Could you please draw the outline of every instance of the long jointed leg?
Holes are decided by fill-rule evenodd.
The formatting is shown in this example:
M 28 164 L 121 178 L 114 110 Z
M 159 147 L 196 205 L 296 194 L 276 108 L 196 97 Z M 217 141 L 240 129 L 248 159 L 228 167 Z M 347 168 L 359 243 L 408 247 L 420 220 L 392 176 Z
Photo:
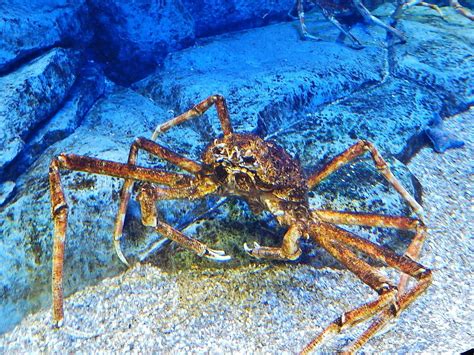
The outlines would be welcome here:
M 55 326 L 61 326 L 63 318 L 63 277 L 64 249 L 66 236 L 68 207 L 65 197 L 60 178 L 60 169 L 66 169 L 106 175 L 122 178 L 139 180 L 143 180 L 160 184 L 175 186 L 191 185 L 192 178 L 190 176 L 123 164 L 97 159 L 74 155 L 67 155 L 63 154 L 52 160 L 49 170 L 49 175 L 51 199 L 51 208 L 54 224 L 53 255 L 52 280 L 53 306 L 53 321 Z
M 387 307 L 395 305 L 397 292 L 396 287 L 384 276 L 379 273 L 376 269 L 357 257 L 354 253 L 333 238 L 333 234 L 339 231 L 322 228 L 322 225 L 312 235 L 317 242 L 365 283 L 377 292 L 379 296 L 375 301 L 369 302 L 351 311 L 345 313 L 340 317 L 335 320 L 302 350 L 302 354 L 306 354 L 332 337 L 343 330 L 366 320 L 375 315 Z
M 371 23 L 381 27 L 383 28 L 394 35 L 399 38 L 402 43 L 405 43 L 406 41 L 404 34 L 395 28 L 385 23 L 379 19 L 375 16 L 371 14 L 369 10 L 362 4 L 361 0 L 353 0 L 354 5 L 358 11 L 363 17 L 367 23 Z
M 261 258 L 279 260 L 296 260 L 300 256 L 302 252 L 299 246 L 298 242 L 301 236 L 300 231 L 296 225 L 290 227 L 284 236 L 282 246 L 280 247 L 271 247 L 261 246 L 257 243 L 254 243 L 254 248 L 249 248 L 245 242 L 244 249 L 248 253 L 252 256 L 257 258 Z
M 393 174 L 386 162 L 377 150 L 370 142 L 364 141 L 360 141 L 355 144 L 329 162 L 322 170 L 311 175 L 308 179 L 308 187 L 311 189 L 336 170 L 365 153 L 365 152 L 369 151 L 377 169 L 384 177 L 407 202 L 412 209 L 418 216 L 423 221 L 423 209 L 403 186 Z
M 337 254 L 346 254 L 346 246 L 356 249 L 372 258 L 380 261 L 416 279 L 418 282 L 413 288 L 406 292 L 400 291 L 396 299 L 395 307 L 391 307 L 383 310 L 380 316 L 350 347 L 349 352 L 353 352 L 361 347 L 379 330 L 392 319 L 396 317 L 412 303 L 418 296 L 424 292 L 431 282 L 431 271 L 408 257 L 399 255 L 388 249 L 382 247 L 367 240 L 361 238 L 347 231 L 331 225 L 325 225 L 322 229 L 326 236 L 318 238 L 319 243 L 323 237 L 322 244 L 326 248 L 324 244 L 326 238 L 339 242 L 340 246 L 335 255 L 333 251 L 329 250 L 338 260 L 347 265 Z
M 390 307 L 382 307 L 373 312 L 375 307 L 371 306 L 370 311 L 365 313 L 359 321 L 365 320 L 382 310 L 380 317 L 351 345 L 349 352 L 355 351 L 365 344 L 370 338 L 374 334 L 379 330 L 391 319 L 395 317 L 399 314 L 422 293 L 424 292 L 431 282 L 431 271 L 406 256 L 401 256 L 388 249 L 383 248 L 369 241 L 363 239 L 349 232 L 332 225 L 326 224 L 321 224 L 315 231 L 315 240 L 327 250 L 337 259 L 345 265 L 363 281 L 373 288 L 380 294 L 383 289 L 374 288 L 370 282 L 373 277 L 372 267 L 356 257 L 346 246 L 356 249 L 364 253 L 370 257 L 383 262 L 388 266 L 393 267 L 410 276 L 416 279 L 418 282 L 414 287 L 407 292 L 402 293 L 398 295 Z M 342 329 L 344 316 L 334 322 L 319 336 L 307 346 L 306 350 L 310 350 L 321 343 L 328 334 L 334 334 Z M 354 262 L 362 266 L 358 269 L 353 266 Z M 390 289 L 396 289 L 388 283 Z M 365 307 L 363 306 L 356 309 L 357 310 Z
M 325 210 L 314 210 L 313 213 L 323 221 L 334 224 L 357 225 L 387 228 L 394 228 L 404 230 L 409 230 L 416 231 L 422 227 L 424 228 L 424 224 L 418 219 L 406 217 L 392 216 L 353 212 Z
M 171 163 L 176 165 L 186 171 L 196 174 L 201 170 L 201 165 L 194 161 L 186 158 L 152 141 L 145 138 L 137 138 L 130 148 L 128 160 L 128 165 L 136 165 L 139 150 L 142 149 Z M 127 265 L 129 265 L 121 249 L 120 242 L 123 232 L 124 221 L 134 182 L 134 179 L 126 179 L 122 188 L 120 196 L 120 204 L 115 224 L 113 238 L 115 250 L 120 260 Z
M 374 335 L 379 331 L 391 320 L 397 316 L 404 310 L 419 296 L 425 291 L 430 284 L 432 279 L 432 272 L 407 256 L 400 256 L 388 249 L 383 248 L 371 242 L 358 237 L 346 231 L 342 231 L 337 237 L 346 245 L 349 245 L 361 251 L 374 258 L 384 262 L 388 265 L 395 268 L 412 277 L 418 281 L 416 285 L 407 291 L 398 286 L 399 292 L 396 304 L 396 313 L 391 309 L 385 309 L 363 334 L 356 340 L 355 340 L 347 350 L 353 352 L 360 348 Z
M 231 257 L 226 255 L 224 251 L 211 249 L 204 244 L 197 240 L 189 237 L 165 223 L 158 221 L 155 227 L 156 231 L 165 237 L 170 239 L 179 244 L 185 248 L 196 253 L 197 255 L 211 259 L 215 261 L 227 261 L 231 259 Z
M 220 122 L 225 136 L 226 135 L 231 134 L 233 131 L 231 124 L 227 106 L 224 97 L 217 95 L 213 95 L 204 100 L 186 112 L 158 126 L 155 130 L 152 136 L 152 140 L 156 140 L 157 136 L 175 126 L 199 116 L 203 115 L 211 106 L 215 104 Z
M 394 228 L 404 230 L 410 230 L 415 232 L 415 236 L 413 238 L 404 254 L 407 257 L 413 260 L 418 260 L 424 242 L 427 236 L 427 228 L 421 220 L 412 218 L 395 216 L 387 216 L 371 214 L 321 210 L 317 210 L 312 213 L 325 222 L 336 224 L 355 225 L 388 228 Z M 408 282 L 408 274 L 402 274 L 397 288 L 400 294 L 402 294 Z
M 320 38 L 309 33 L 306 26 L 305 21 L 305 15 L 302 0 L 296 0 L 296 4 L 300 26 L 301 31 L 302 39 L 309 39 L 318 41 L 322 40 Z
M 407 257 L 413 260 L 417 260 L 421 251 L 425 239 L 427 235 L 427 229 L 423 222 L 417 219 L 405 217 L 393 216 L 387 216 L 371 214 L 347 212 L 321 210 L 317 210 L 312 213 L 325 222 L 335 224 L 358 225 L 387 228 L 394 228 L 404 230 L 410 230 L 416 233 L 404 254 Z M 398 290 L 400 294 L 403 293 L 408 281 L 408 274 L 402 274 L 398 286 Z
M 342 36 L 346 36 L 349 37 L 352 42 L 353 42 L 357 49 L 360 49 L 364 47 L 360 41 L 348 30 L 346 30 L 342 24 L 336 19 L 334 15 L 328 12 L 325 8 L 321 7 L 321 12 L 322 12 L 326 19 L 339 29 L 342 35 Z M 344 37 L 340 37 L 341 42 L 342 41 Z
M 425 1 L 417 0 L 409 0 L 399 5 L 394 15 L 395 18 L 399 18 L 402 11 L 414 6 L 419 6 L 428 7 L 437 12 L 438 12 L 439 15 L 443 17 L 444 16 L 440 8 L 436 5 L 424 2 Z
M 201 186 L 197 185 L 186 188 L 167 188 L 155 187 L 148 184 L 143 184 L 138 196 L 141 208 L 142 224 L 155 227 L 156 231 L 165 237 L 170 239 L 201 256 L 217 261 L 226 261 L 230 260 L 230 256 L 225 255 L 224 251 L 211 249 L 201 242 L 189 237 L 165 223 L 158 220 L 157 216 L 156 203 L 157 200 L 165 200 L 185 198 L 190 199 L 194 199 L 201 198 L 215 191 L 215 187 L 210 187 L 206 185 Z
M 455 12 L 456 11 L 465 17 L 471 20 L 472 21 L 474 21 L 474 14 L 462 6 L 458 1 L 459 0 L 450 0 L 450 6 L 454 8 Z

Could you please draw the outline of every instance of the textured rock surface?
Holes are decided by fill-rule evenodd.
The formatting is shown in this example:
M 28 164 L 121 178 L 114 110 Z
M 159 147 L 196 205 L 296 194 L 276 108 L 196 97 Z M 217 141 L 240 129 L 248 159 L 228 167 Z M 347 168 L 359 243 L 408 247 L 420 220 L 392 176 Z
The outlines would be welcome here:
M 259 134 L 264 135 L 274 133 L 268 126 L 277 127 L 286 122 L 293 112 L 311 103 L 317 105 L 329 102 L 348 95 L 362 87 L 381 81 L 385 72 L 385 50 L 376 46 L 370 46 L 363 50 L 358 51 L 333 43 L 325 43 L 303 42 L 298 39 L 298 34 L 289 24 L 278 24 L 248 31 L 224 35 L 208 43 L 170 55 L 164 64 L 164 69 L 136 84 L 137 90 L 177 113 L 185 111 L 208 96 L 219 92 L 228 99 L 228 104 L 236 129 L 249 131 L 258 129 Z M 214 121 L 205 124 L 204 132 L 210 123 L 214 128 L 214 135 L 220 132 L 218 122 Z M 331 31 L 331 24 L 324 23 L 321 25 Z M 371 65 L 365 66 L 368 61 Z
M 26 57 L 37 54 L 54 46 L 70 46 L 79 47 L 90 41 L 91 33 L 87 26 L 87 8 L 84 0 L 75 1 L 69 0 L 35 0 L 31 1 L 3 0 L 0 4 L 0 73 L 4 72 L 20 63 Z
M 167 53 L 182 48 L 188 47 L 193 44 L 196 37 L 208 36 L 225 31 L 261 26 L 275 20 L 282 20 L 287 19 L 287 14 L 293 3 L 293 0 L 228 0 L 224 1 L 202 0 L 153 1 L 143 0 L 128 2 L 112 0 L 92 0 L 88 2 L 95 27 L 94 49 L 98 55 L 98 58 L 107 64 L 106 73 L 114 80 L 120 83 L 129 83 L 142 78 L 160 64 Z
M 195 33 L 197 37 L 207 36 L 222 32 L 260 26 L 267 24 L 272 20 L 283 20 L 287 18 L 287 14 L 294 4 L 294 0 L 228 0 L 224 1 L 212 0 L 182 0 L 183 4 L 193 16 L 195 24 Z
M 122 83 L 136 80 L 142 78 L 154 68 L 161 61 L 168 51 L 178 49 L 192 44 L 194 37 L 193 20 L 187 9 L 178 1 L 155 1 L 141 0 L 132 2 L 93 0 L 89 2 L 91 14 L 95 23 L 95 30 L 94 47 L 99 57 L 110 64 L 107 68 L 107 73 L 112 79 Z
M 16 157 L 23 148 L 27 137 L 44 121 L 59 108 L 66 97 L 76 78 L 76 71 L 78 63 L 78 54 L 70 50 L 54 49 L 22 67 L 16 71 L 0 78 L 0 85 L 2 89 L 0 93 L 0 144 L 4 149 L 0 159 L 0 172 Z
M 393 51 L 391 60 L 393 64 L 393 74 L 397 77 L 417 82 L 433 91 L 443 98 L 446 113 L 456 112 L 461 107 L 466 108 L 474 103 L 474 73 L 473 69 L 474 43 L 474 23 L 458 14 L 447 11 L 447 21 L 437 16 L 430 15 L 429 9 L 423 8 L 416 8 L 408 10 L 399 25 L 400 29 L 404 31 L 408 37 L 409 46 L 396 46 Z M 419 33 L 420 23 L 423 27 L 423 32 Z M 436 53 L 436 55 L 429 55 L 429 53 Z
M 26 170 L 39 156 L 48 147 L 54 143 L 63 139 L 72 133 L 81 123 L 86 114 L 97 100 L 104 92 L 106 84 L 104 76 L 99 69 L 93 66 L 89 66 L 81 69 L 77 74 L 78 79 L 75 82 L 67 96 L 64 103 L 57 112 L 38 129 L 30 133 L 21 153 L 15 158 L 15 163 L 6 170 L 5 175 L 11 178 L 15 178 Z
M 436 95 L 426 89 L 403 80 L 391 78 L 379 85 L 358 92 L 346 99 L 324 106 L 314 113 L 305 115 L 300 114 L 293 123 L 284 129 L 276 140 L 289 147 L 288 150 L 295 153 L 298 149 L 300 159 L 309 165 L 320 164 L 327 161 L 344 147 L 348 147 L 359 139 L 365 139 L 374 143 L 382 152 L 390 154 L 398 154 L 403 150 L 411 137 L 424 129 L 432 120 L 434 112 L 439 112 L 442 108 L 442 102 Z

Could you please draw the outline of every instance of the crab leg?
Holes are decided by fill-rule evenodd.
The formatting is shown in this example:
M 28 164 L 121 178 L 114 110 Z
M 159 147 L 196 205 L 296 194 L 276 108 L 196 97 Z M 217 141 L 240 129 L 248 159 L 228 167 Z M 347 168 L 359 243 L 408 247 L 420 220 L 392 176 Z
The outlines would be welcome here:
M 174 241 L 185 248 L 194 252 L 198 255 L 217 261 L 228 261 L 232 257 L 225 255 L 225 251 L 211 249 L 206 245 L 197 240 L 187 236 L 166 223 L 157 219 L 156 200 L 165 200 L 183 198 L 195 199 L 200 198 L 213 192 L 217 189 L 217 185 L 207 184 L 197 184 L 186 188 L 167 188 L 155 187 L 150 184 L 145 184 L 142 186 L 138 196 L 141 208 L 142 222 L 144 225 L 154 227 L 157 232 L 165 237 Z
M 258 258 L 262 258 L 278 260 L 296 260 L 300 256 L 302 252 L 298 244 L 301 234 L 299 229 L 296 225 L 292 225 L 284 235 L 283 242 L 281 247 L 271 247 L 261 246 L 255 242 L 253 249 L 248 247 L 246 243 L 244 244 L 244 248 L 247 253 L 254 257 Z
M 425 239 L 427 235 L 427 229 L 423 222 L 417 219 L 405 217 L 391 216 L 387 216 L 370 214 L 321 210 L 317 210 L 312 212 L 323 221 L 335 224 L 360 225 L 375 227 L 392 228 L 415 231 L 415 235 L 404 254 L 406 256 L 413 260 L 417 260 L 421 251 Z M 408 277 L 406 274 L 402 274 L 398 286 L 399 293 L 403 292 L 408 281 Z
M 297 0 L 297 4 L 298 16 L 300 24 L 300 27 L 303 39 L 310 39 L 318 41 L 322 40 L 320 38 L 309 33 L 306 26 L 305 21 L 305 17 L 303 5 L 302 0 Z
M 60 178 L 60 169 L 64 169 L 87 172 L 137 180 L 144 180 L 160 184 L 171 185 L 177 185 L 190 184 L 192 180 L 190 176 L 162 171 L 97 159 L 82 156 L 61 154 L 50 163 L 49 174 L 51 201 L 51 211 L 54 223 L 53 252 L 52 283 L 53 305 L 53 322 L 56 327 L 61 327 L 63 318 L 63 275 L 64 253 L 67 225 L 68 206 L 65 197 Z
M 358 142 L 339 155 L 337 156 L 324 166 L 322 170 L 312 174 L 308 179 L 308 188 L 311 189 L 318 184 L 329 175 L 344 165 L 355 159 L 368 151 L 369 151 L 377 169 L 384 177 L 395 189 L 409 205 L 422 221 L 423 219 L 423 209 L 418 203 L 401 184 L 391 171 L 388 165 L 373 144 L 363 140 Z
M 370 302 L 344 314 L 333 322 L 317 337 L 305 347 L 302 353 L 307 353 L 322 343 L 328 338 L 338 333 L 343 329 L 368 319 L 380 311 L 388 318 L 392 318 L 400 313 L 428 287 L 431 281 L 431 271 L 407 257 L 398 255 L 392 251 L 358 237 L 349 232 L 325 223 L 318 223 L 313 226 L 312 235 L 316 242 L 323 247 L 339 261 L 345 265 L 363 281 L 381 295 L 376 301 Z M 385 277 L 381 275 L 371 266 L 359 258 L 351 251 L 345 245 L 355 248 L 368 255 L 417 279 L 419 283 L 411 290 L 397 297 L 397 288 L 390 283 Z M 350 351 L 356 351 L 368 340 L 373 333 L 367 332 L 351 346 Z M 376 327 L 382 328 L 376 322 L 369 330 Z
M 431 282 L 432 274 L 430 270 L 424 267 L 407 256 L 401 256 L 388 249 L 383 248 L 367 240 L 361 238 L 347 231 L 338 228 L 334 226 L 328 225 L 327 230 L 332 230 L 331 237 L 338 240 L 343 244 L 353 247 L 375 259 L 383 262 L 389 266 L 393 267 L 418 280 L 418 284 L 408 291 L 400 290 L 400 286 L 398 286 L 397 308 L 395 312 L 389 309 L 384 310 L 381 315 L 351 346 L 349 352 L 354 352 L 365 344 L 370 338 L 374 334 L 385 326 L 389 320 L 401 313 L 405 309 L 428 287 Z
M 338 28 L 343 36 L 346 36 L 350 38 L 353 43 L 358 47 L 356 48 L 363 48 L 363 46 L 361 42 L 349 31 L 345 29 L 343 25 L 331 14 L 324 8 L 320 7 L 321 10 L 326 19 L 331 22 L 334 26 Z M 339 39 L 342 41 L 344 37 L 343 37 Z
M 230 135 L 233 131 L 232 124 L 231 126 L 227 105 L 224 97 L 220 95 L 212 95 L 184 113 L 158 126 L 155 130 L 152 136 L 152 140 L 156 140 L 157 136 L 175 126 L 199 116 L 203 115 L 211 106 L 215 104 L 224 135 Z
M 167 224 L 157 220 L 155 228 L 157 232 L 161 234 L 165 237 L 170 239 L 176 242 L 187 249 L 193 251 L 198 255 L 204 257 L 217 261 L 227 261 L 231 259 L 231 257 L 226 255 L 223 251 L 219 250 L 215 250 L 208 247 L 204 244 L 197 240 L 189 237 Z
M 439 15 L 443 17 L 444 16 L 441 10 L 438 6 L 433 4 L 427 3 L 421 0 L 409 0 L 408 2 L 402 3 L 396 11 L 394 17 L 397 18 L 399 17 L 400 13 L 404 10 L 414 6 L 421 6 L 428 7 L 432 9 L 437 12 L 438 12 Z
M 376 214 L 352 212 L 325 210 L 320 210 L 319 209 L 311 212 L 323 221 L 335 224 L 356 225 L 387 228 L 392 228 L 417 231 L 419 229 L 425 229 L 424 224 L 419 219 L 406 217 L 381 215 Z
M 361 0 L 352 0 L 354 5 L 358 11 L 368 23 L 371 23 L 375 25 L 379 26 L 383 28 L 397 37 L 404 43 L 406 42 L 406 39 L 403 33 L 393 27 L 388 25 L 379 19 L 375 16 L 371 14 L 369 10 L 362 4 Z
M 458 0 L 450 0 L 450 6 L 456 11 L 465 17 L 471 20 L 472 21 L 474 21 L 474 14 L 459 4 Z
M 395 286 L 391 284 L 389 280 L 382 275 L 373 267 L 360 259 L 352 252 L 341 244 L 319 236 L 315 238 L 317 242 L 339 261 L 360 278 L 365 283 L 378 293 L 379 297 L 374 301 L 366 303 L 350 311 L 346 312 L 331 323 L 315 338 L 309 343 L 305 347 L 300 354 L 307 354 L 311 351 L 331 338 L 338 333 L 347 328 L 355 325 L 373 316 L 378 313 L 386 307 L 395 304 L 396 300 L 397 290 Z
M 197 185 L 186 188 L 167 188 L 157 187 L 146 184 L 143 184 L 137 198 L 139 200 L 141 208 L 142 224 L 155 227 L 159 234 L 176 242 L 186 248 L 200 255 L 216 261 L 228 261 L 232 257 L 225 255 L 224 251 L 211 249 L 204 244 L 183 234 L 164 222 L 158 221 L 157 216 L 156 201 L 160 200 L 183 199 L 198 199 L 214 192 L 218 186 L 207 184 Z M 203 217 L 203 215 L 196 217 L 195 221 Z M 147 254 L 142 260 L 146 258 L 151 252 L 147 252 Z
M 145 138 L 137 138 L 133 143 L 130 149 L 128 160 L 128 165 L 136 165 L 139 149 L 145 150 L 149 153 L 164 159 L 176 165 L 184 170 L 195 174 L 201 171 L 201 165 L 194 161 L 186 158 L 152 141 Z M 129 265 L 120 247 L 120 241 L 122 237 L 124 221 L 134 182 L 134 179 L 126 179 L 122 188 L 120 196 L 120 204 L 116 219 L 113 236 L 113 241 L 115 250 L 119 258 L 124 264 Z M 169 185 L 173 186 L 172 181 Z

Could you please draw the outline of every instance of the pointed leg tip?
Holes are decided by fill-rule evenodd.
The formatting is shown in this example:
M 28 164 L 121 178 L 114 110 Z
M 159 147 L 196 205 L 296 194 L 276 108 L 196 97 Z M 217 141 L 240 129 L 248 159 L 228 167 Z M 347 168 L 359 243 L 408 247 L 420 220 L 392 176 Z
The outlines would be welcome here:
M 116 248 L 116 253 L 121 262 L 127 266 L 128 267 L 130 267 L 130 265 L 129 263 L 123 254 L 120 248 Z
M 246 252 L 251 256 L 257 258 L 257 257 L 254 253 L 254 251 L 258 250 L 261 246 L 256 242 L 254 242 L 254 246 L 255 247 L 251 248 L 246 244 L 248 243 L 244 243 L 243 247 L 245 252 Z
M 56 330 L 59 330 L 64 324 L 64 319 L 61 318 L 60 320 L 53 320 L 52 324 L 52 328 Z
M 205 257 L 212 260 L 219 262 L 226 262 L 231 260 L 233 258 L 230 256 L 225 254 L 225 252 L 221 250 L 216 250 L 210 249 L 208 248 L 205 253 L 204 256 Z

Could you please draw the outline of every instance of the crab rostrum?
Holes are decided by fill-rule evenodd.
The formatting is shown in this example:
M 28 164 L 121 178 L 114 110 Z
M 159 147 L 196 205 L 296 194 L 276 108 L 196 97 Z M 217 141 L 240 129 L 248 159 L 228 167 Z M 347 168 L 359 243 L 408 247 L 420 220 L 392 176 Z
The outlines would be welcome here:
M 52 160 L 49 173 L 54 224 L 53 276 L 53 318 L 56 328 L 63 324 L 63 267 L 68 208 L 60 181 L 60 169 L 66 169 L 119 177 L 125 179 L 120 198 L 120 204 L 114 231 L 114 245 L 120 259 L 128 264 L 120 248 L 124 219 L 134 182 L 140 182 L 138 197 L 141 207 L 142 221 L 145 225 L 154 227 L 157 232 L 201 256 L 218 261 L 225 261 L 231 259 L 223 251 L 211 249 L 206 245 L 186 235 L 157 218 L 156 200 L 199 199 L 208 195 L 227 196 L 239 196 L 246 200 L 254 212 L 266 210 L 274 215 L 279 224 L 287 228 L 280 247 L 269 247 L 256 244 L 250 248 L 244 243 L 245 250 L 251 255 L 259 259 L 296 260 L 301 254 L 299 239 L 310 239 L 324 248 L 378 294 L 376 299 L 344 314 L 329 324 L 327 328 L 307 345 L 303 352 L 307 352 L 323 343 L 326 338 L 358 323 L 378 316 L 365 332 L 345 350 L 354 351 L 361 347 L 393 318 L 397 316 L 427 288 L 431 280 L 431 271 L 415 261 L 418 256 L 427 231 L 422 221 L 422 208 L 398 181 L 375 147 L 367 141 L 359 141 L 325 165 L 322 170 L 305 176 L 298 162 L 281 147 L 276 144 L 249 133 L 235 133 L 232 128 L 224 97 L 214 94 L 188 111 L 157 127 L 151 139 L 139 138 L 132 144 L 126 164 L 63 153 Z M 333 172 L 366 152 L 370 154 L 376 168 L 409 205 L 418 218 L 323 210 L 309 208 L 308 193 L 311 189 Z M 224 136 L 215 139 L 209 144 L 202 155 L 201 162 L 194 161 L 177 154 L 154 142 L 159 134 L 180 123 L 201 115 L 212 106 L 216 106 Z M 361 238 L 337 226 L 339 224 L 384 227 L 413 231 L 415 235 L 404 256 L 399 255 L 388 249 Z M 143 150 L 175 165 L 188 173 L 176 173 L 136 165 L 138 150 Z M 357 252 L 364 254 L 402 272 L 398 286 L 380 273 L 377 269 L 358 257 Z M 407 287 L 408 276 L 417 281 L 411 288 Z

